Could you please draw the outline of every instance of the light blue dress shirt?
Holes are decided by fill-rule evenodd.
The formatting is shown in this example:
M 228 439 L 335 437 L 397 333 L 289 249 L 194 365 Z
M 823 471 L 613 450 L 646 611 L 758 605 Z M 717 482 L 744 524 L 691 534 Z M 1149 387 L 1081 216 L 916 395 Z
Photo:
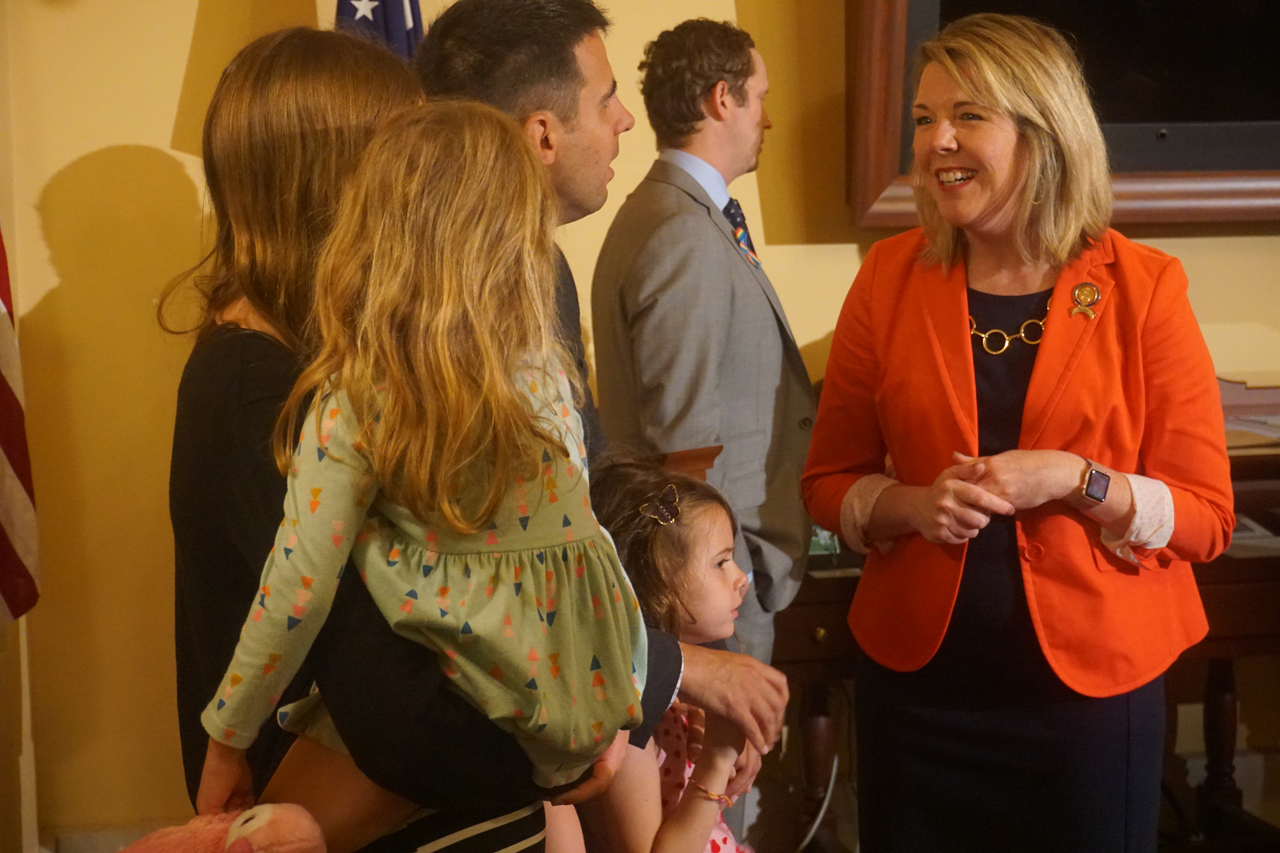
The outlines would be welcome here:
M 658 159 L 680 168 L 689 174 L 707 193 L 712 201 L 721 212 L 731 199 L 726 183 L 718 170 L 697 156 L 675 149 L 660 149 Z

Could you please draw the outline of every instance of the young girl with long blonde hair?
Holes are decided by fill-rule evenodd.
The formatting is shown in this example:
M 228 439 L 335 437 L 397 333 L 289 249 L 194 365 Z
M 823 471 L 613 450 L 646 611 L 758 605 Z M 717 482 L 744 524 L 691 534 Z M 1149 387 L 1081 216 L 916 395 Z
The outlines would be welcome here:
M 618 457 L 603 460 L 593 472 L 591 491 L 598 518 L 615 539 L 647 618 L 655 627 L 675 633 L 683 643 L 700 644 L 730 638 L 749 580 L 733 560 L 737 520 L 725 499 L 710 485 L 644 460 Z M 693 706 L 677 703 L 666 712 L 646 748 L 630 747 L 608 790 L 582 806 L 585 819 L 611 851 L 627 853 L 751 853 L 750 849 L 735 841 L 720 812 L 731 802 L 726 792 L 744 742 L 741 732 L 728 720 Z
M 316 309 L 320 351 L 296 383 L 277 427 L 277 460 L 289 478 L 284 517 L 232 664 L 203 716 L 212 752 L 227 755 L 202 780 L 214 800 L 238 785 L 237 753 L 251 743 L 318 632 L 349 553 L 383 615 L 398 633 L 434 648 L 453 687 L 516 738 L 533 763 L 535 782 L 548 788 L 576 781 L 623 728 L 638 724 L 647 650 L 637 602 L 611 542 L 592 516 L 574 380 L 567 376 L 553 316 L 555 200 L 542 166 L 512 121 L 492 108 L 466 102 L 436 102 L 397 115 L 375 134 L 348 189 L 319 262 Z M 305 702 L 279 710 L 282 724 L 314 730 L 319 725 Z

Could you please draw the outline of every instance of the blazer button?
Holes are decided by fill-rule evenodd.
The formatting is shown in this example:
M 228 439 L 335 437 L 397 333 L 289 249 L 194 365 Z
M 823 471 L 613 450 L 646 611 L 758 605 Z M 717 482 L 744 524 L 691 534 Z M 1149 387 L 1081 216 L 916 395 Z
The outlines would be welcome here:
M 1045 553 L 1044 549 L 1039 543 L 1033 542 L 1027 545 L 1024 549 L 1024 556 L 1029 561 L 1039 561 L 1044 557 Z
M 812 428 L 814 422 L 812 418 L 807 416 L 802 418 L 799 425 L 803 429 L 807 430 Z

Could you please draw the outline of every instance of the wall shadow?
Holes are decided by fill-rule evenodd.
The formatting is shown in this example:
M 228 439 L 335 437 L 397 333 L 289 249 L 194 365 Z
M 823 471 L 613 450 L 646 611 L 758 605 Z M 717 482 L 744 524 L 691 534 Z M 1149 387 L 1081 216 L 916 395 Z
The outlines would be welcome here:
M 800 353 L 811 381 L 817 384 L 824 377 L 831 350 L 834 330 L 821 338 L 799 345 Z
M 259 36 L 283 28 L 297 26 L 317 27 L 317 4 L 312 0 L 199 0 L 191 45 L 176 114 L 171 144 L 172 149 L 200 157 L 203 124 L 208 105 L 222 71 L 240 49 Z
M 33 717 L 42 824 L 56 827 L 66 819 L 107 825 L 180 817 L 190 809 L 183 796 L 177 740 L 172 635 L 172 544 L 167 505 L 167 481 L 177 383 L 191 340 L 163 333 L 155 321 L 155 299 L 166 282 L 200 259 L 202 213 L 197 190 L 178 158 L 146 146 L 115 146 L 84 155 L 53 175 L 36 205 L 58 284 L 22 317 L 21 331 L 27 392 L 27 420 L 41 529 L 42 597 L 30 618 Z

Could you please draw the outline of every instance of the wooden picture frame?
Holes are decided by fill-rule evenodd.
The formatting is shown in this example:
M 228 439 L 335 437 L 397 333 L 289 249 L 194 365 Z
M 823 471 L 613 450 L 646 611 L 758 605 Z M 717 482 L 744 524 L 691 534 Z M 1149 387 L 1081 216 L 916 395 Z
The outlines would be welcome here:
M 909 11 L 912 0 L 846 0 L 848 129 L 848 197 L 856 227 L 912 227 L 917 224 L 910 182 L 900 169 Z M 1280 221 L 1280 171 L 1207 171 L 1203 172 L 1150 172 L 1113 174 L 1115 203 L 1113 221 L 1117 223 L 1199 223 Z

